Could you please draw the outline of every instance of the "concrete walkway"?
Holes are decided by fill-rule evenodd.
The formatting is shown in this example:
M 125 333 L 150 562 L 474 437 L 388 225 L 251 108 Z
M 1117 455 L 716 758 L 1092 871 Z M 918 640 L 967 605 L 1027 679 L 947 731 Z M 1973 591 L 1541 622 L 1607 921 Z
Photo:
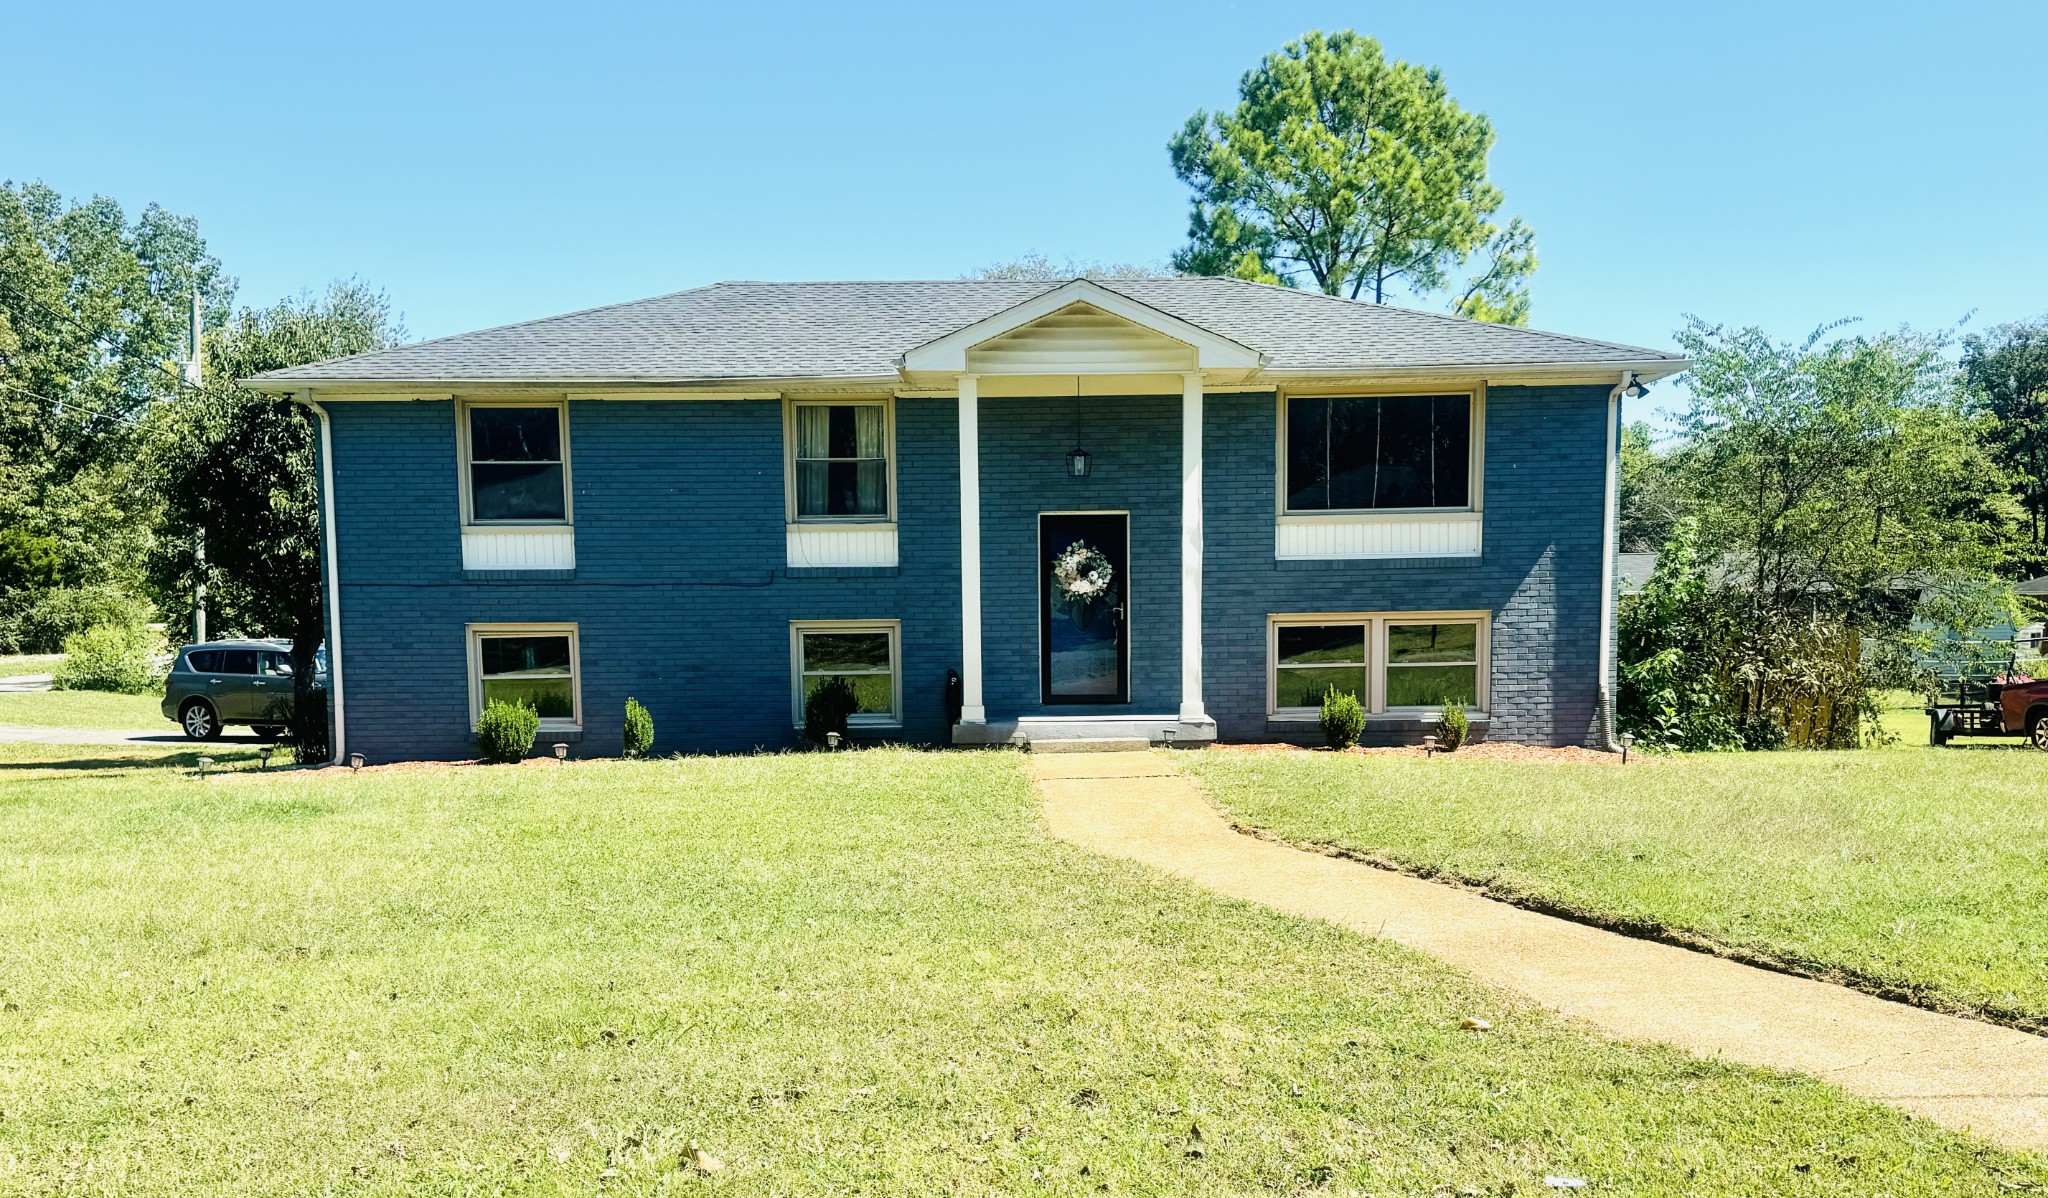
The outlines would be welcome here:
M 53 674 L 23 674 L 0 677 L 0 693 L 27 693 L 53 690 L 54 678 Z
M 2048 1038 L 1881 1000 L 1840 986 L 1782 975 L 1680 948 L 1635 939 L 1509 906 L 1465 890 L 1249 837 L 1233 830 L 1164 752 L 1029 757 L 1053 833 L 1099 853 L 1137 860 L 1227 895 L 1419 948 L 1483 980 L 1622 1037 L 1668 1042 L 1696 1054 L 1803 1073 L 2008 1147 L 2048 1152 Z

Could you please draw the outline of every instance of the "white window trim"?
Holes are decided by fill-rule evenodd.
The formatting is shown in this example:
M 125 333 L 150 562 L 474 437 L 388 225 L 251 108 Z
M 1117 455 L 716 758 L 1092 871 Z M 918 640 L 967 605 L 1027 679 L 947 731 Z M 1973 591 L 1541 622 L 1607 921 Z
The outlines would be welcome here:
M 893 525 L 897 522 L 898 502 L 895 402 L 893 396 L 848 397 L 827 396 L 823 397 L 785 397 L 783 403 L 783 426 L 786 523 L 812 525 Z M 884 514 L 863 516 L 799 516 L 797 503 L 796 428 L 796 409 L 801 406 L 879 406 L 883 411 L 887 485 L 887 505 Z
M 570 432 L 566 400 L 517 398 L 497 399 L 479 398 L 455 403 L 458 458 L 458 486 L 462 527 L 467 531 L 483 533 L 572 528 L 574 522 Z M 474 517 L 472 488 L 471 410 L 480 408 L 552 408 L 558 412 L 563 484 L 564 517 L 559 520 L 480 521 Z
M 1275 392 L 1275 442 L 1276 514 L 1287 524 L 1320 521 L 1412 523 L 1419 520 L 1451 519 L 1483 511 L 1483 496 L 1486 398 L 1484 384 L 1466 386 L 1365 388 L 1280 390 Z M 1470 440 L 1468 468 L 1468 504 L 1461 507 L 1364 508 L 1336 509 L 1291 509 L 1288 505 L 1288 404 L 1291 398 L 1394 398 L 1462 394 L 1470 397 Z
M 1278 629 L 1283 626 L 1348 624 L 1365 625 L 1367 685 L 1369 694 L 1361 697 L 1369 714 L 1408 718 L 1435 718 L 1441 711 L 1435 707 L 1388 707 L 1386 703 L 1387 635 L 1388 625 L 1469 623 L 1477 625 L 1475 699 L 1470 713 L 1484 717 L 1489 709 L 1491 660 L 1490 611 L 1467 610 L 1463 611 L 1402 611 L 1319 613 L 1275 613 L 1268 616 L 1266 664 L 1266 708 L 1268 719 L 1312 721 L 1320 716 L 1316 708 L 1282 708 L 1277 705 Z
M 790 673 L 793 728 L 801 730 L 805 727 L 803 682 L 804 678 L 803 636 L 808 633 L 884 633 L 888 636 L 892 698 L 892 714 L 855 713 L 848 718 L 849 728 L 901 728 L 903 713 L 903 679 L 900 620 L 797 620 L 790 623 Z
M 470 726 L 474 733 L 483 705 L 483 678 L 481 666 L 481 641 L 488 637 L 527 635 L 567 635 L 569 641 L 573 712 L 572 719 L 544 718 L 539 722 L 542 730 L 580 733 L 583 729 L 582 680 L 579 625 L 572 623 L 474 623 L 465 625 L 467 668 L 469 686 Z

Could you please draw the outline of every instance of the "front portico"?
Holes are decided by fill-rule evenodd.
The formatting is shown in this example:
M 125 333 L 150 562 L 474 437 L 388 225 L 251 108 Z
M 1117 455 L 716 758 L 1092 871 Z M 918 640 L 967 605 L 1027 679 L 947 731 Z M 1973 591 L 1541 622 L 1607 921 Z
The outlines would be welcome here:
M 907 382 L 954 389 L 959 406 L 962 708 L 952 735 L 955 744 L 1007 743 L 1019 739 L 1135 738 L 1188 742 L 1214 740 L 1217 727 L 1205 708 L 1202 671 L 1204 393 L 1212 383 L 1239 392 L 1264 363 L 1259 352 L 1086 280 L 1076 280 L 906 353 L 900 365 Z M 1059 603 L 1045 576 L 1051 556 L 1091 535 L 1123 563 L 1124 582 L 1104 611 Z M 1122 672 L 1098 686 L 1061 676 L 1091 659 Z M 1035 689 L 1019 676 L 1017 639 L 1035 641 Z M 1066 468 L 1069 448 L 1089 450 L 1091 475 L 1076 479 Z M 1175 660 L 1173 692 L 1151 685 L 1168 655 Z M 1060 438 L 1061 408 L 1071 409 L 1074 446 Z M 1033 595 L 1031 619 L 1019 620 L 1018 588 Z M 1159 559 L 1174 558 L 1170 581 L 1160 578 Z

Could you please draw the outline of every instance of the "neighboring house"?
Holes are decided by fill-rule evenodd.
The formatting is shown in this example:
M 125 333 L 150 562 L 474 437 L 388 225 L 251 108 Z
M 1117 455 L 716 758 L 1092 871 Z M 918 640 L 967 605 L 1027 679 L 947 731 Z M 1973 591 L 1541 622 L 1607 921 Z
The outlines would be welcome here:
M 652 709 L 659 751 L 787 746 L 797 738 L 809 689 L 846 677 L 863 703 L 854 731 L 869 738 L 969 745 L 1058 736 L 1141 736 L 1157 741 L 1316 739 L 1316 706 L 1331 685 L 1360 694 L 1375 742 L 1419 738 L 1447 698 L 1468 703 L 1477 734 L 1544 745 L 1596 739 L 1612 607 L 1617 396 L 1686 365 L 1671 354 L 1221 278 L 1143 280 L 731 283 L 270 373 L 251 384 L 306 401 L 320 417 L 337 750 L 379 759 L 469 757 L 474 718 L 486 698 L 525 699 L 542 715 L 541 742 L 581 742 L 580 754 L 616 754 L 628 696 Z

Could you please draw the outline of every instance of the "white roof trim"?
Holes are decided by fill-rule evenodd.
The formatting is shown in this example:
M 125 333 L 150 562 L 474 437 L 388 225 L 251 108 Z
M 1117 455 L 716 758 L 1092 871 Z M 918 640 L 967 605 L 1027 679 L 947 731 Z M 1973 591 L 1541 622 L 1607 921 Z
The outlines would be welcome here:
M 1195 348 L 1199 369 L 1258 370 L 1269 358 L 1250 347 L 1132 299 L 1091 280 L 1078 278 L 908 351 L 897 362 L 904 374 L 916 372 L 966 373 L 968 349 L 1078 303 L 1086 303 L 1149 330 Z

